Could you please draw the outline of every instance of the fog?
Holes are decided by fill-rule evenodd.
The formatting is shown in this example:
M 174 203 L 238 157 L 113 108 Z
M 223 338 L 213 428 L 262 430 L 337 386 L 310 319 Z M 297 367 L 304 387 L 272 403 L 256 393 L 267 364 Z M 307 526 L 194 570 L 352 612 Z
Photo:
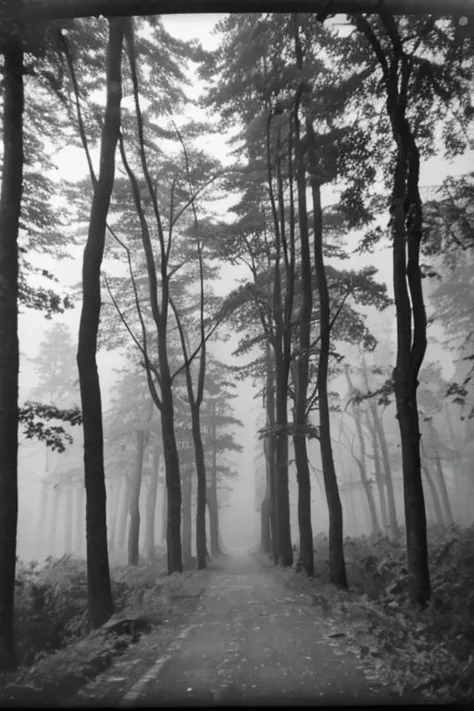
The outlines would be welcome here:
M 45 445 L 22 439 L 19 454 L 19 498 L 18 556 L 23 560 L 44 560 L 48 555 L 60 556 L 66 553 L 85 556 L 82 451 L 82 433 L 79 427 L 70 431 L 75 441 L 61 454 L 46 451 Z M 237 397 L 233 402 L 234 416 L 242 421 L 243 427 L 233 429 L 242 449 L 241 453 L 232 452 L 225 456 L 238 476 L 230 481 L 220 495 L 220 523 L 223 549 L 227 551 L 246 551 L 258 544 L 260 532 L 260 509 L 265 472 L 258 430 L 265 422 L 263 404 L 256 385 L 249 379 L 237 382 Z M 339 395 L 340 411 L 332 414 L 333 448 L 343 504 L 346 535 L 370 534 L 370 522 L 366 508 L 366 502 L 351 448 L 355 435 L 354 421 L 345 409 L 348 391 L 344 375 L 330 382 L 330 390 Z M 20 317 L 20 347 L 21 351 L 20 398 L 22 402 L 33 395 L 39 380 L 35 362 L 40 345 L 53 323 L 27 310 Z M 381 345 L 367 360 L 368 365 L 389 365 L 393 360 L 395 337 L 394 309 L 390 308 L 381 315 L 369 310 L 367 325 L 381 341 Z M 328 520 L 318 442 L 313 440 L 308 448 L 312 471 L 312 521 L 314 534 L 327 534 Z M 184 38 L 198 37 L 207 49 L 217 41 L 210 33 L 218 16 L 209 15 L 193 16 L 166 16 L 163 22 L 170 32 Z M 447 485 L 456 522 L 472 523 L 472 492 L 454 477 L 454 463 L 446 458 L 443 462 Z M 446 176 L 464 173 L 472 167 L 474 155 L 472 151 L 447 166 L 439 157 L 422 164 L 420 184 L 426 187 L 440 184 Z M 399 520 L 403 511 L 400 456 L 396 455 L 398 444 L 398 424 L 390 407 L 382 416 L 392 456 L 392 469 Z M 111 390 L 123 365 L 123 357 L 120 353 L 100 352 L 98 358 L 104 413 L 111 407 Z M 428 336 L 429 344 L 425 362 L 439 363 L 447 380 L 454 370 L 453 356 L 440 345 L 444 336 L 440 326 L 436 324 L 429 326 Z M 391 252 L 386 248 L 379 248 L 371 255 L 351 257 L 351 268 L 373 263 L 379 270 L 378 279 L 387 283 L 390 296 L 392 275 Z M 76 249 L 70 260 L 47 266 L 58 276 L 59 286 L 69 286 L 80 282 L 81 250 Z M 85 160 L 80 151 L 70 149 L 55 157 L 59 175 L 68 179 L 85 174 Z M 228 341 L 216 340 L 210 344 L 211 354 L 229 364 L 236 365 L 236 358 L 232 354 L 237 344 L 236 335 L 227 331 Z M 297 493 L 295 468 L 293 463 L 290 468 L 290 495 L 293 544 L 297 542 Z M 155 537 L 158 545 L 163 545 L 163 527 L 162 514 L 165 489 L 161 470 L 155 521 Z M 81 302 L 77 301 L 73 310 L 53 320 L 65 324 L 76 343 Z M 241 269 L 226 266 L 222 269 L 220 289 L 223 294 L 243 275 Z M 106 464 L 109 515 L 113 506 L 120 508 L 123 492 L 116 490 Z M 115 540 L 110 557 L 118 562 L 125 561 L 126 545 L 119 546 Z M 343 351 L 348 363 L 357 364 L 361 357 L 356 348 L 347 347 Z M 147 475 L 145 463 L 141 502 L 141 515 L 144 522 L 147 493 Z M 465 442 L 469 437 L 469 422 L 456 425 L 456 434 Z M 67 472 L 71 483 L 70 488 L 57 486 L 57 477 Z M 460 456 L 466 458 L 464 467 L 470 466 L 470 449 L 466 446 Z M 227 150 L 222 136 L 222 142 L 213 149 L 221 156 Z M 430 292 L 435 286 L 425 282 L 425 291 L 430 309 Z M 440 414 L 438 423 L 441 428 L 446 426 Z M 332 201 L 331 193 L 326 193 L 326 204 Z M 142 524 L 140 540 L 143 544 L 144 528 Z

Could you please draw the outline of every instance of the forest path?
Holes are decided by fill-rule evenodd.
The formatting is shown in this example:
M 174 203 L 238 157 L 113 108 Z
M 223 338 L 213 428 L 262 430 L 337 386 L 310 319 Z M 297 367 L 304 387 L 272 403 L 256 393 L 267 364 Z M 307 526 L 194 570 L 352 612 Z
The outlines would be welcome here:
M 80 704 L 134 706 L 204 705 L 262 705 L 301 704 L 305 705 L 397 703 L 386 691 L 365 678 L 358 659 L 349 651 L 346 639 L 337 634 L 319 610 L 311 605 L 307 595 L 289 592 L 278 578 L 248 555 L 225 559 L 220 571 L 209 571 L 207 583 L 197 606 L 175 632 L 167 647 L 160 649 L 154 658 L 150 656 L 154 638 L 160 638 L 161 627 L 146 637 L 147 660 L 120 660 L 94 683 L 95 693 L 80 693 L 77 700 Z M 141 642 L 127 653 L 140 655 Z

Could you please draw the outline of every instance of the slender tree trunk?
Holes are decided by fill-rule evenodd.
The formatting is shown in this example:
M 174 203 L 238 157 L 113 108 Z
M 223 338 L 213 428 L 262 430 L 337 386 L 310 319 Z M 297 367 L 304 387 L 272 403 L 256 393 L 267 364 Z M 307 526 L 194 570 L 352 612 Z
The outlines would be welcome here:
M 306 194 L 306 181 L 305 158 L 300 135 L 299 108 L 299 98 L 295 105 L 294 118 L 296 150 L 296 171 L 301 259 L 301 275 L 302 297 L 299 319 L 299 349 L 295 369 L 295 404 L 294 411 L 296 432 L 293 437 L 298 489 L 298 520 L 300 540 L 300 546 L 298 566 L 302 568 L 308 576 L 312 576 L 314 571 L 314 562 L 313 539 L 311 519 L 311 485 L 306 440 L 307 411 L 306 413 L 309 369 L 309 358 L 311 337 L 312 295 L 312 274 Z M 298 16 L 296 12 L 293 16 L 294 22 L 295 53 L 299 70 L 303 72 L 303 57 L 299 33 Z
M 264 446 L 265 464 L 265 490 L 264 497 L 261 504 L 260 517 L 260 549 L 262 553 L 268 554 L 272 553 L 271 517 L 271 490 L 270 486 L 271 470 L 271 465 L 268 450 L 268 436 L 267 434 L 263 441 Z
M 127 529 L 129 506 L 131 490 L 131 485 L 128 477 L 126 475 L 123 482 L 119 513 L 117 524 L 117 531 L 116 544 L 118 550 L 123 551 L 125 544 Z
M 18 389 L 19 352 L 18 338 L 18 234 L 22 195 L 23 173 L 23 53 L 20 40 L 14 27 L 11 38 L 6 37 L 6 31 L 2 27 L 2 45 L 0 49 L 3 53 L 3 169 L 0 199 L 0 581 L 0 671 L 16 668 L 13 632 L 18 506 Z
M 182 505 L 183 509 L 182 520 L 182 538 L 183 552 L 182 557 L 185 565 L 188 563 L 192 556 L 192 488 L 191 471 L 186 471 L 183 476 L 182 489 Z
M 97 629 L 109 619 L 114 610 L 111 590 L 107 541 L 106 503 L 101 392 L 96 360 L 97 342 L 101 305 L 100 276 L 105 240 L 106 221 L 114 183 L 115 165 L 115 152 L 120 130 L 121 78 L 122 45 L 125 25 L 125 19 L 109 20 L 109 36 L 107 54 L 107 98 L 102 132 L 99 176 L 94 190 L 87 243 L 84 251 L 82 276 L 83 286 L 83 301 L 80 321 L 77 359 L 81 397 L 84 437 L 84 463 L 86 494 L 87 565 L 88 581 L 88 605 L 89 623 L 92 629 Z
M 331 444 L 329 403 L 327 386 L 330 339 L 330 314 L 329 295 L 326 277 L 323 254 L 322 211 L 321 206 L 320 185 L 317 178 L 312 178 L 311 185 L 313 198 L 314 232 L 314 244 L 316 283 L 319 294 L 320 320 L 320 350 L 318 374 L 318 384 L 320 427 L 320 445 L 323 473 L 329 512 L 329 555 L 330 581 L 341 587 L 347 587 L 347 580 L 344 555 L 343 540 L 343 515 Z M 314 138 L 311 132 L 309 137 Z
M 216 414 L 215 401 L 211 400 L 211 438 L 212 456 L 210 474 L 210 484 L 207 493 L 207 499 L 209 510 L 210 532 L 210 538 L 211 556 L 218 556 L 221 552 L 220 546 L 218 500 L 217 495 L 217 435 Z
M 108 544 L 109 552 L 115 551 L 115 544 L 117 533 L 117 524 L 119 512 L 120 498 L 122 486 L 122 480 L 120 479 L 114 478 L 111 483 L 111 496 L 110 519 L 108 529 Z
M 181 487 L 179 458 L 175 431 L 173 398 L 167 353 L 166 334 L 159 334 L 160 369 L 161 375 L 162 408 L 161 412 L 162 438 L 165 463 L 167 495 L 167 546 L 168 574 L 175 572 L 182 572 L 181 523 Z
M 196 527 L 196 549 L 197 569 L 204 569 L 206 566 L 206 551 L 207 547 L 206 540 L 206 473 L 204 451 L 201 433 L 200 417 L 199 406 L 193 405 L 191 409 L 192 429 L 197 480 Z
M 167 493 L 166 480 L 163 485 L 162 509 L 161 512 L 161 539 L 162 543 L 166 542 L 168 523 L 167 517 L 168 507 L 168 500 Z
M 374 423 L 371 419 L 368 411 L 366 411 L 366 422 L 371 436 L 375 476 L 379 497 L 381 519 L 384 534 L 386 534 L 389 528 L 389 522 L 388 518 L 384 484 L 384 478 L 382 472 L 379 450 L 378 438 Z
M 266 406 L 267 426 L 269 433 L 265 440 L 266 456 L 269 472 L 270 518 L 272 552 L 275 566 L 278 562 L 279 543 L 278 538 L 279 534 L 278 515 L 277 482 L 276 455 L 275 412 L 275 379 L 274 364 L 271 349 L 267 344 L 266 353 L 266 362 L 267 366 L 266 383 Z
M 128 536 L 128 565 L 138 565 L 139 561 L 140 512 L 140 496 L 142 479 L 143 463 L 146 433 L 144 429 L 136 430 L 136 458 L 134 475 L 132 481 L 131 486 L 129 510 L 130 516 L 130 522 Z
M 147 559 L 153 561 L 156 559 L 155 548 L 155 525 L 158 481 L 159 473 L 161 450 L 161 446 L 156 437 L 153 446 L 153 462 L 150 477 L 147 495 L 146 510 L 145 548 Z

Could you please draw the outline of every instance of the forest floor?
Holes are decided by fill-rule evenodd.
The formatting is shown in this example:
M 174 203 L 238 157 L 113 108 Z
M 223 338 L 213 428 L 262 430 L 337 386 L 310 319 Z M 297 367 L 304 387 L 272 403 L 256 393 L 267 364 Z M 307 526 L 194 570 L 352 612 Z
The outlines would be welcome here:
M 377 680 L 373 665 L 357 656 L 339 625 L 326 610 L 315 607 L 313 596 L 305 592 L 290 590 L 278 572 L 254 557 L 246 556 L 223 558 L 220 570 L 209 571 L 198 605 L 184 614 L 181 624 L 164 637 L 165 625 L 148 635 L 74 697 L 64 701 L 67 706 L 82 706 L 253 705 L 307 704 L 311 705 L 400 703 L 411 699 L 403 699 Z
M 202 571 L 187 569 L 181 574 L 166 575 L 165 558 L 111 569 L 116 615 L 99 631 L 87 635 L 86 614 L 87 581 L 84 561 L 67 558 L 48 561 L 43 568 L 20 565 L 17 581 L 16 634 L 19 670 L 0 676 L 0 706 L 69 707 L 166 705 L 393 704 L 464 701 L 474 699 L 474 527 L 466 528 L 429 529 L 433 597 L 425 610 L 415 609 L 408 601 L 404 535 L 390 539 L 380 534 L 345 540 L 345 554 L 350 590 L 339 590 L 329 583 L 327 537 L 315 536 L 315 574 L 311 579 L 293 569 L 276 567 L 265 555 L 221 556 Z

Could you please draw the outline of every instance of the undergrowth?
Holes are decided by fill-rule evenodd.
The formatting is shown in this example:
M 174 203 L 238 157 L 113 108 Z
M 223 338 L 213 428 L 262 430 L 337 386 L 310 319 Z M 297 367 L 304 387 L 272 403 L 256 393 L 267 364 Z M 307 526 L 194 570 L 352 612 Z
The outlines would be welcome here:
M 467 529 L 451 526 L 448 530 L 433 526 L 429 531 L 429 547 L 432 600 L 425 609 L 414 608 L 408 601 L 405 539 L 403 534 L 393 540 L 378 534 L 344 541 L 349 591 L 340 591 L 329 585 L 327 537 L 320 535 L 315 538 L 315 572 L 312 580 L 291 572 L 282 574 L 289 586 L 312 593 L 314 605 L 319 605 L 324 615 L 339 619 L 344 635 L 378 678 L 391 686 L 401 696 L 409 694 L 424 700 L 440 702 L 473 700 L 474 693 L 474 525 Z
M 42 568 L 36 562 L 17 564 L 14 629 L 18 671 L 0 675 L 0 706 L 5 702 L 28 703 L 41 695 L 42 701 L 64 691 L 69 694 L 77 687 L 109 665 L 111 660 L 137 639 L 136 629 L 149 629 L 166 621 L 174 607 L 174 597 L 194 597 L 202 590 L 203 575 L 194 570 L 168 576 L 166 572 L 166 558 L 163 552 L 155 562 L 144 561 L 137 566 L 113 566 L 110 571 L 115 613 L 109 624 L 99 631 L 89 633 L 87 618 L 87 577 L 85 561 L 68 556 L 58 559 L 48 558 Z M 124 621 L 130 621 L 130 625 L 120 625 Z M 148 623 L 139 627 L 139 621 Z

